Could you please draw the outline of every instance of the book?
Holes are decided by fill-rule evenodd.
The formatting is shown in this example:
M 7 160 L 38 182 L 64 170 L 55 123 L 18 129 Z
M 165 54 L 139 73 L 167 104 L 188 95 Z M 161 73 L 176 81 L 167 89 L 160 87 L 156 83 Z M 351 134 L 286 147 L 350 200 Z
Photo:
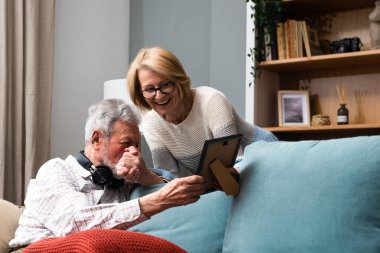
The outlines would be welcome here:
M 270 36 L 267 29 L 265 27 L 264 29 L 264 36 L 265 52 L 265 60 L 267 61 L 271 61 L 272 59 L 272 53 L 270 40 Z
M 286 59 L 287 57 L 286 53 L 285 36 L 284 23 L 278 23 L 276 31 L 277 31 L 277 42 L 278 56 L 280 60 Z
M 292 38 L 291 27 L 290 20 L 286 20 L 285 25 L 286 42 L 287 46 L 287 52 L 288 58 L 293 58 L 293 55 L 294 53 L 292 49 L 291 42 Z
M 288 19 L 285 24 L 286 28 L 286 35 L 287 43 L 288 49 L 287 47 L 288 58 L 295 58 L 299 57 L 298 46 L 298 42 L 297 25 L 297 21 L 293 19 Z
M 284 22 L 284 37 L 285 49 L 285 53 L 286 59 L 289 59 L 290 58 L 289 41 L 289 24 L 288 22 Z
M 298 44 L 298 38 L 297 25 L 297 21 L 292 19 L 291 21 L 290 19 L 291 28 L 292 36 L 291 34 L 292 39 L 291 44 L 293 52 L 293 57 L 291 58 L 297 58 L 299 57 Z
M 302 32 L 302 28 L 301 21 L 296 21 L 297 42 L 297 49 L 298 57 L 303 57 L 304 55 L 303 45 Z
M 311 56 L 311 51 L 309 39 L 307 32 L 306 23 L 303 19 L 302 21 L 300 21 L 301 30 L 303 45 L 304 45 L 305 53 L 306 56 L 309 57 Z
M 278 54 L 277 39 L 277 34 L 275 30 L 272 36 L 273 36 L 273 37 L 271 41 L 271 54 L 272 60 L 278 60 L 279 58 Z
M 266 61 L 277 60 L 279 59 L 278 54 L 277 39 L 276 32 L 273 32 L 275 33 L 271 35 L 265 27 L 264 31 L 264 35 L 265 51 Z M 272 36 L 273 38 L 270 37 Z

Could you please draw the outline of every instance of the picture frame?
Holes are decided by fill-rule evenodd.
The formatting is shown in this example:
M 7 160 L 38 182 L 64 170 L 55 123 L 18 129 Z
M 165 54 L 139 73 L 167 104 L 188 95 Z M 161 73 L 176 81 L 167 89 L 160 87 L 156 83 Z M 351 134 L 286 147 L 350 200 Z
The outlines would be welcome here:
M 310 126 L 310 113 L 309 92 L 305 90 L 278 90 L 278 118 L 279 126 Z
M 307 42 L 310 48 L 311 54 L 311 56 L 320 55 L 322 54 L 321 45 L 320 47 L 319 37 L 317 31 L 309 26 L 305 23 L 304 23 L 305 25 L 306 35 L 308 42 Z
M 204 182 L 207 188 L 205 194 L 216 190 L 215 185 L 215 179 L 219 173 L 216 173 L 211 167 L 215 160 L 219 160 L 222 166 L 218 167 L 218 171 L 233 167 L 235 163 L 237 155 L 239 150 L 241 139 L 243 136 L 241 133 L 236 134 L 218 138 L 206 140 L 204 144 L 199 163 L 197 173 L 195 174 L 200 175 L 204 178 Z M 220 183 L 224 192 L 223 184 L 227 187 L 233 185 L 232 178 L 228 176 L 222 175 L 224 183 Z

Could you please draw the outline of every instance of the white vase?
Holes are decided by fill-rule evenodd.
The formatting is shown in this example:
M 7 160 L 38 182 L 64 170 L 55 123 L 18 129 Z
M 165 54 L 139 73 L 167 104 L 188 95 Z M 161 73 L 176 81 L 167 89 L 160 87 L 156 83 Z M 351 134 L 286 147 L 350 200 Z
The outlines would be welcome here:
M 380 1 L 378 0 L 379 1 L 375 1 L 375 6 L 374 10 L 370 13 L 369 18 L 370 22 L 370 26 L 369 30 L 371 42 L 371 49 L 380 49 Z

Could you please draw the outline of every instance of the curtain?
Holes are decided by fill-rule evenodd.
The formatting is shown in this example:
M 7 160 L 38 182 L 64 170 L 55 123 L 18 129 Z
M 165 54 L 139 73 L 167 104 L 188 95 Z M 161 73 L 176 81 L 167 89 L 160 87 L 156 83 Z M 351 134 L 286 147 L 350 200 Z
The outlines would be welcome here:
M 54 20 L 55 0 L 0 0 L 0 197 L 22 205 L 29 180 L 35 176 L 38 169 L 50 156 L 51 96 L 52 92 L 53 70 Z

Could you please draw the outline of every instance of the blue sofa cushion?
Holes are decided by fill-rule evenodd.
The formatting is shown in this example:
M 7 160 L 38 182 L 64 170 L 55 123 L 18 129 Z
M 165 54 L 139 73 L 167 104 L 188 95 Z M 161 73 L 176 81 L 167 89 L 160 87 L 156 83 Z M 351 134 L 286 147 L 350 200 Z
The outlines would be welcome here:
M 233 200 L 230 217 L 226 230 L 223 252 L 247 252 L 251 253 L 260 252 L 268 253 L 277 252 L 338 253 L 342 252 L 349 253 L 365 252 L 370 253 L 380 252 L 380 136 L 371 136 L 319 141 L 281 142 L 256 142 L 247 147 L 245 151 L 240 179 L 241 193 Z
M 222 250 L 224 235 L 232 199 L 231 197 L 227 197 L 224 192 L 212 192 L 201 196 L 200 200 L 195 203 L 189 205 L 171 208 L 152 217 L 148 220 L 129 229 L 130 231 L 141 232 L 160 237 L 170 241 L 181 247 L 190 253 L 220 253 Z M 160 189 L 163 185 L 162 184 L 148 187 L 138 187 L 131 193 L 131 199 L 137 198 Z

